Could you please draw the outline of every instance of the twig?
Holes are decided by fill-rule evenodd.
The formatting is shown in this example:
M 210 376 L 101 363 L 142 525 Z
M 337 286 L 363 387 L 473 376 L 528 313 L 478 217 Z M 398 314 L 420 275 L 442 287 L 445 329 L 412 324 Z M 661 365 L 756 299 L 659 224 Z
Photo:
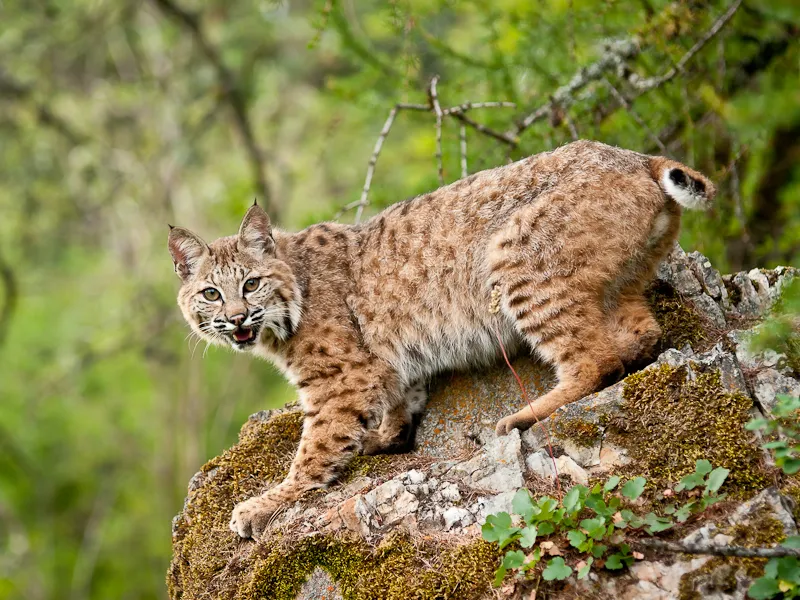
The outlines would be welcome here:
M 357 225 L 360 222 L 364 209 L 368 204 L 368 197 L 376 165 L 384 142 L 390 131 L 396 117 L 399 111 L 404 109 L 411 110 L 428 111 L 428 106 L 419 104 L 411 104 L 399 103 L 391 109 L 377 140 L 370 159 L 365 180 L 361 195 L 358 201 L 348 204 L 337 214 L 336 219 L 348 210 L 357 209 L 354 221 Z
M 258 192 L 268 212 L 275 213 L 277 209 L 273 204 L 266 177 L 264 159 L 253 130 L 246 100 L 231 71 L 223 61 L 218 51 L 208 40 L 196 15 L 186 11 L 171 0 L 151 0 L 160 10 L 188 30 L 203 54 L 215 69 L 222 93 L 233 114 L 233 121 L 243 141 L 249 160 Z
M 458 120 L 483 134 L 493 138 L 514 148 L 518 147 L 518 143 L 515 138 L 503 133 L 498 132 L 480 123 L 476 122 L 459 112 L 456 112 L 451 115 Z
M 779 546 L 770 548 L 754 548 L 738 546 L 718 546 L 701 543 L 683 543 L 652 539 L 642 539 L 635 542 L 641 546 L 652 549 L 678 553 L 736 557 L 750 558 L 795 557 L 800 557 L 800 549 Z
M 443 161 L 442 152 L 442 125 L 443 113 L 438 99 L 437 90 L 437 85 L 439 78 L 438 74 L 431 79 L 429 87 L 429 101 L 436 118 L 435 124 L 436 132 L 436 155 L 439 184 L 440 186 L 444 185 Z
M 468 176 L 467 153 L 467 149 L 466 126 L 462 123 L 459 129 L 460 146 L 461 164 L 461 177 L 464 178 Z
M 633 108 L 630 103 L 605 76 L 603 82 L 609 90 L 611 94 L 617 101 L 630 115 L 633 119 L 647 134 L 662 152 L 666 153 L 667 149 L 663 142 L 660 139 L 649 127 Z
M 681 73 L 686 65 L 728 22 L 734 15 L 742 4 L 742 0 L 734 0 L 727 10 L 716 20 L 712 26 L 683 56 L 674 66 L 661 76 L 646 79 L 642 79 L 634 74 L 628 78 L 631 84 L 640 91 L 648 91 L 660 86 L 674 78 L 677 74 Z
M 570 133 L 572 140 L 574 141 L 579 139 L 579 135 L 576 127 L 574 123 L 570 118 L 566 111 L 563 115 L 564 121 Z
M 512 102 L 498 101 L 493 101 L 491 102 L 466 102 L 459 105 L 448 108 L 442 111 L 443 116 L 447 116 L 456 113 L 461 113 L 469 111 L 467 110 L 486 108 L 498 108 L 502 107 L 509 108 L 516 108 L 516 104 Z

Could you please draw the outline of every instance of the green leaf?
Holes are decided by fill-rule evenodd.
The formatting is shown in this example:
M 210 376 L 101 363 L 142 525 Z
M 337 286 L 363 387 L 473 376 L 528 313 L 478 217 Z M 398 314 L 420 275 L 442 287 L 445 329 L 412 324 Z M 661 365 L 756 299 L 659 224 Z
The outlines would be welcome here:
M 520 529 L 512 526 L 512 521 L 510 515 L 504 511 L 495 515 L 489 515 L 485 523 L 482 527 L 482 535 L 485 540 L 491 542 L 498 542 L 501 549 L 509 544 L 519 537 L 519 533 Z
M 730 471 L 722 467 L 718 467 L 709 473 L 706 488 L 706 492 L 714 492 L 718 491 L 726 479 Z
M 622 495 L 631 500 L 635 500 L 640 497 L 644 490 L 646 479 L 640 476 L 629 481 L 621 488 Z
M 537 524 L 538 535 L 543 537 L 554 533 L 555 529 L 554 525 L 550 521 L 545 521 Z
M 777 578 L 783 581 L 791 582 L 796 585 L 800 583 L 800 560 L 796 557 L 782 557 L 778 559 L 777 570 Z
M 762 577 L 755 580 L 748 591 L 748 596 L 754 600 L 766 600 L 774 597 L 781 593 L 777 580 L 766 577 Z
M 780 545 L 788 548 L 800 549 L 800 536 L 796 535 L 787 537 L 785 541 Z
M 582 508 L 583 501 L 588 494 L 588 489 L 581 485 L 574 485 L 565 496 L 563 502 L 564 507 L 568 512 L 572 513 L 576 512 Z
M 532 501 L 531 495 L 527 489 L 523 488 L 517 491 L 512 500 L 512 508 L 515 513 L 523 517 L 526 523 L 530 523 L 535 512 L 535 506 Z
M 668 517 L 660 517 L 651 512 L 646 515 L 645 521 L 648 526 L 647 531 L 649 533 L 655 533 L 669 529 L 674 526 L 673 525 L 672 519 Z
M 494 587 L 499 587 L 501 586 L 507 572 L 507 568 L 501 565 L 495 572 L 495 578 L 493 583 Z
M 524 553 L 519 550 L 507 552 L 503 560 L 502 566 L 508 569 L 513 569 L 518 568 L 524 564 L 526 558 Z
M 767 449 L 772 449 L 785 448 L 789 445 L 786 441 L 780 440 L 766 443 L 762 445 L 762 448 Z
M 589 573 L 594 560 L 591 556 L 586 561 L 585 565 L 579 569 L 577 576 L 578 579 L 583 579 L 588 576 Z
M 745 429 L 752 431 L 763 429 L 769 425 L 770 421 L 766 419 L 754 419 L 745 424 Z
M 586 541 L 586 535 L 582 532 L 578 530 L 572 530 L 567 533 L 567 537 L 571 545 L 578 548 Z
M 616 553 L 611 555 L 606 559 L 605 564 L 605 568 L 612 570 L 619 570 L 624 566 L 622 562 L 622 554 Z
M 790 459 L 786 460 L 780 465 L 784 472 L 789 475 L 792 475 L 800 471 L 800 459 Z
M 606 526 L 605 519 L 601 517 L 598 517 L 593 519 L 585 519 L 581 521 L 580 526 L 587 532 L 588 536 L 594 539 L 599 540 L 603 538 L 606 532 Z
M 690 517 L 692 513 L 692 508 L 696 505 L 693 501 L 678 508 L 674 515 L 676 520 L 681 523 L 685 522 Z
M 693 473 L 683 477 L 679 483 L 675 487 L 675 491 L 679 492 L 685 489 L 691 490 L 699 486 L 701 486 L 705 483 L 705 479 L 703 475 L 697 473 Z
M 558 580 L 564 580 L 572 574 L 573 570 L 572 568 L 566 565 L 564 559 L 561 557 L 556 557 L 547 562 L 547 566 L 542 573 L 543 579 L 547 581 Z
M 537 537 L 538 531 L 536 526 L 531 525 L 522 529 L 520 533 L 520 545 L 524 548 L 529 548 L 533 546 L 535 542 Z
M 607 548 L 607 546 L 602 544 L 597 544 L 591 549 L 592 554 L 595 558 L 599 558 L 606 552 Z
M 712 471 L 712 465 L 709 460 L 703 459 L 698 459 L 696 462 L 695 473 L 702 475 L 706 475 Z
M 608 479 L 602 490 L 605 492 L 610 492 L 615 489 L 618 485 L 620 481 L 620 476 L 613 476 Z

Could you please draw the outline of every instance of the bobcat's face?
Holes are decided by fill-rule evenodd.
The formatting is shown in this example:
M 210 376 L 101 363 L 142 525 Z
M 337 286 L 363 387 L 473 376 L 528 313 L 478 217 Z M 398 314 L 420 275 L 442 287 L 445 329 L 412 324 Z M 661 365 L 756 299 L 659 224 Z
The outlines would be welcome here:
M 219 239 L 208 245 L 193 233 L 181 228 L 170 229 L 169 245 L 176 271 L 183 283 L 178 295 L 178 303 L 186 320 L 194 332 L 208 342 L 242 351 L 250 350 L 267 334 L 281 340 L 288 338 L 297 327 L 300 316 L 299 296 L 295 279 L 289 266 L 275 257 L 275 247 L 266 213 L 259 206 L 253 206 L 244 218 L 238 235 Z

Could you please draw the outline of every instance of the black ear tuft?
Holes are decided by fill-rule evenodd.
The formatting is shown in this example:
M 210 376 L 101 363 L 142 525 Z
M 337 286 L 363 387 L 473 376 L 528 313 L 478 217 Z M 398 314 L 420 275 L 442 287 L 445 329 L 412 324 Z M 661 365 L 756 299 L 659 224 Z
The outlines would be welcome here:
M 247 212 L 240 226 L 237 243 L 239 250 L 249 252 L 260 258 L 265 254 L 271 254 L 274 250 L 274 243 L 269 216 L 260 206 L 254 204 Z

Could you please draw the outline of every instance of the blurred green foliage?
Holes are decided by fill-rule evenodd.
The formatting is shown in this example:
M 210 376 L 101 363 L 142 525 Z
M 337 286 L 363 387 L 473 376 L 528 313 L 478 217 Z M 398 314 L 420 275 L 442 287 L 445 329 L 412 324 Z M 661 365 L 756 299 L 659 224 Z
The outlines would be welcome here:
M 607 40 L 637 38 L 641 51 L 626 67 L 641 77 L 659 76 L 677 62 L 731 4 L 721 1 L 461 0 L 302 0 L 290 3 L 201 0 L 47 0 L 0 3 L 0 598 L 163 598 L 163 574 L 170 554 L 169 518 L 180 509 L 188 477 L 231 442 L 246 414 L 283 403 L 293 394 L 269 365 L 214 349 L 192 348 L 173 298 L 177 285 L 165 246 L 167 221 L 193 228 L 208 238 L 233 233 L 246 206 L 258 194 L 283 227 L 297 227 L 334 215 L 339 207 L 358 198 L 375 139 L 395 102 L 426 103 L 427 82 L 436 73 L 443 107 L 467 101 L 512 101 L 518 107 L 475 110 L 469 116 L 501 132 L 542 104 L 581 69 L 603 56 Z M 724 270 L 797 263 L 800 234 L 800 4 L 786 0 L 742 4 L 730 22 L 668 82 L 640 95 L 622 72 L 608 71 L 608 83 L 631 102 L 623 108 L 601 80 L 582 89 L 572 106 L 524 130 L 515 149 L 467 129 L 470 172 L 561 145 L 576 134 L 646 152 L 669 154 L 708 173 L 721 187 L 712 215 L 686 215 L 682 245 L 702 251 Z M 383 148 L 371 192 L 372 210 L 437 187 L 433 114 L 401 111 Z M 442 130 L 445 180 L 459 178 L 459 131 L 451 119 Z

